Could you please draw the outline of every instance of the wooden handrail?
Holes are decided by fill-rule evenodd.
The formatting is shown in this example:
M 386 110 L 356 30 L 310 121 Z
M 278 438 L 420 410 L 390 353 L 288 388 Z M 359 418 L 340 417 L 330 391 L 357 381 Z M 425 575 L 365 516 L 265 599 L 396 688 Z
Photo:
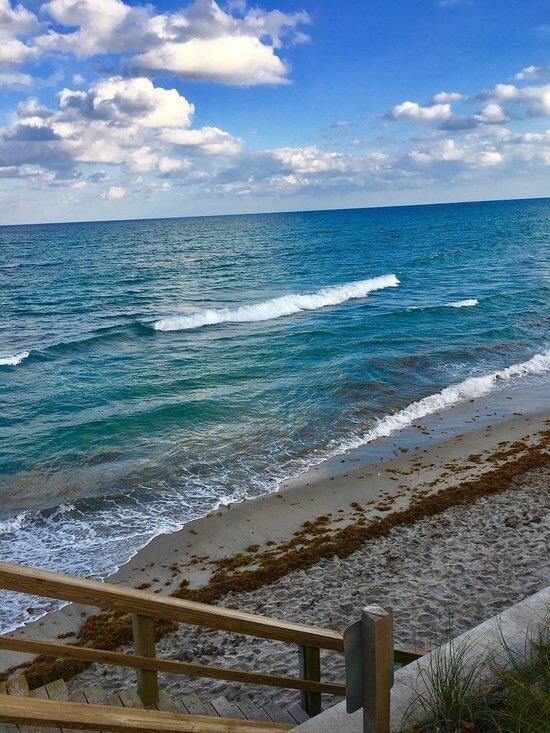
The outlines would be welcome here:
M 190 663 L 154 657 L 146 657 L 130 654 L 95 649 L 87 647 L 28 639 L 11 636 L 0 636 L 0 648 L 17 652 L 72 659 L 142 669 L 238 682 L 335 695 L 345 697 L 345 684 L 317 682 L 288 676 L 258 673 L 246 670 L 234 669 Z
M 26 697 L 16 697 L 0 695 L 0 721 L 21 725 L 59 727 L 66 729 L 103 731 L 113 731 L 117 733 L 127 733 L 131 731 L 145 733 L 282 733 L 296 726 L 273 723 L 260 722 L 203 716 L 186 716 L 173 713 L 133 708 L 127 708 L 84 704 Z
M 113 610 L 139 614 L 165 620 L 260 637 L 279 641 L 343 652 L 343 637 L 340 631 L 314 627 L 289 621 L 279 620 L 235 610 L 155 594 L 109 583 L 85 579 L 35 568 L 0 562 L 0 588 L 49 598 L 69 601 Z

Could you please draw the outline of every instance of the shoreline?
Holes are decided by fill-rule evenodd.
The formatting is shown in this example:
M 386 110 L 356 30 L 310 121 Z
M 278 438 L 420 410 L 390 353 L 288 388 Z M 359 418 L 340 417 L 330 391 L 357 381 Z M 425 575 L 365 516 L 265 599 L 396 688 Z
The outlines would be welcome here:
M 203 596 L 215 574 L 249 566 L 256 553 L 283 547 L 303 531 L 304 524 L 313 522 L 315 531 L 322 534 L 328 525 L 326 521 L 317 522 L 320 516 L 333 515 L 329 523 L 341 531 L 357 523 L 358 518 L 367 521 L 395 516 L 404 511 L 417 498 L 427 497 L 455 485 L 478 479 L 495 468 L 495 464 L 487 459 L 505 442 L 509 444 L 527 439 L 525 445 L 533 443 L 535 434 L 548 427 L 548 412 L 510 416 L 524 407 L 527 395 L 516 389 L 516 398 L 505 402 L 501 394 L 499 418 L 505 422 L 496 421 L 495 408 L 498 401 L 495 394 L 472 405 L 463 405 L 443 411 L 445 419 L 435 414 L 400 434 L 378 444 L 391 458 L 372 459 L 373 446 L 344 454 L 348 458 L 330 459 L 333 470 L 322 464 L 283 484 L 279 492 L 221 508 L 173 533 L 156 537 L 107 580 L 111 582 L 143 588 L 150 592 L 181 593 L 186 597 Z M 17 635 L 57 640 L 61 634 L 72 644 L 84 620 L 96 613 L 96 609 L 68 605 L 18 629 Z M 477 429 L 437 442 L 453 420 L 456 426 L 475 425 Z M 27 660 L 23 655 L 3 653 L 0 665 L 1 671 Z M 402 444 L 420 435 L 427 447 L 408 448 Z M 365 463 L 357 454 L 362 451 L 368 453 Z M 219 598 L 219 585 L 212 600 Z M 362 504 L 360 513 L 354 504 Z M 449 424 L 450 412 L 455 413 Z M 476 461 L 466 460 L 475 455 Z M 336 460 L 345 462 L 334 466 Z

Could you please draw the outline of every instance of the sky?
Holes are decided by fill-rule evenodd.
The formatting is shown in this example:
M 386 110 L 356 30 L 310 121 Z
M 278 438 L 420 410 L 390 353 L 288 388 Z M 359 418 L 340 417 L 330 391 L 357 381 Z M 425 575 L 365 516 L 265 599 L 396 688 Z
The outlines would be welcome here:
M 546 196 L 550 193 L 550 0 L 282 0 L 250 2 L 243 0 L 155 0 L 147 4 L 128 0 L 0 0 L 0 224 L 138 218 L 372 206 Z

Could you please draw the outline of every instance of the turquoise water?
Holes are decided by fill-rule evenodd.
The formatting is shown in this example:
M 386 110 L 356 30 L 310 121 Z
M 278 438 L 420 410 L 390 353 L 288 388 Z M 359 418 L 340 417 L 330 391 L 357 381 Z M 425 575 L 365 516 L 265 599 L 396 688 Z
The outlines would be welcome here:
M 0 228 L 0 552 L 3 559 L 98 576 L 110 572 L 155 534 L 172 530 L 222 503 L 274 490 L 279 480 L 340 449 L 382 436 L 441 406 L 477 396 L 508 382 L 543 379 L 550 366 L 548 349 L 550 200 L 538 200 L 244 216 L 9 227 Z M 26 616 L 23 605 L 5 594 L 3 626 Z

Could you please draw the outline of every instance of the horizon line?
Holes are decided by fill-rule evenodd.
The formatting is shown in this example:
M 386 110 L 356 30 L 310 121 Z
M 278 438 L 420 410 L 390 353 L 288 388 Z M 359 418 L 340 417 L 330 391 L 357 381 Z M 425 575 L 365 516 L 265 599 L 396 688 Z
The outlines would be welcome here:
M 550 196 L 530 196 L 524 197 L 485 199 L 477 199 L 454 201 L 438 201 L 426 203 L 394 204 L 383 204 L 375 206 L 360 206 L 302 209 L 297 209 L 262 211 L 243 213 L 196 214 L 135 218 L 122 218 L 54 221 L 0 224 L 0 228 L 42 226 L 52 226 L 72 224 L 117 223 L 154 221 L 165 221 L 177 219 L 188 219 L 205 218 L 272 215 L 281 214 L 291 214 L 370 210 L 394 208 L 407 208 L 433 206 L 450 206 L 464 204 L 493 203 L 520 201 L 533 201 L 550 199 Z

